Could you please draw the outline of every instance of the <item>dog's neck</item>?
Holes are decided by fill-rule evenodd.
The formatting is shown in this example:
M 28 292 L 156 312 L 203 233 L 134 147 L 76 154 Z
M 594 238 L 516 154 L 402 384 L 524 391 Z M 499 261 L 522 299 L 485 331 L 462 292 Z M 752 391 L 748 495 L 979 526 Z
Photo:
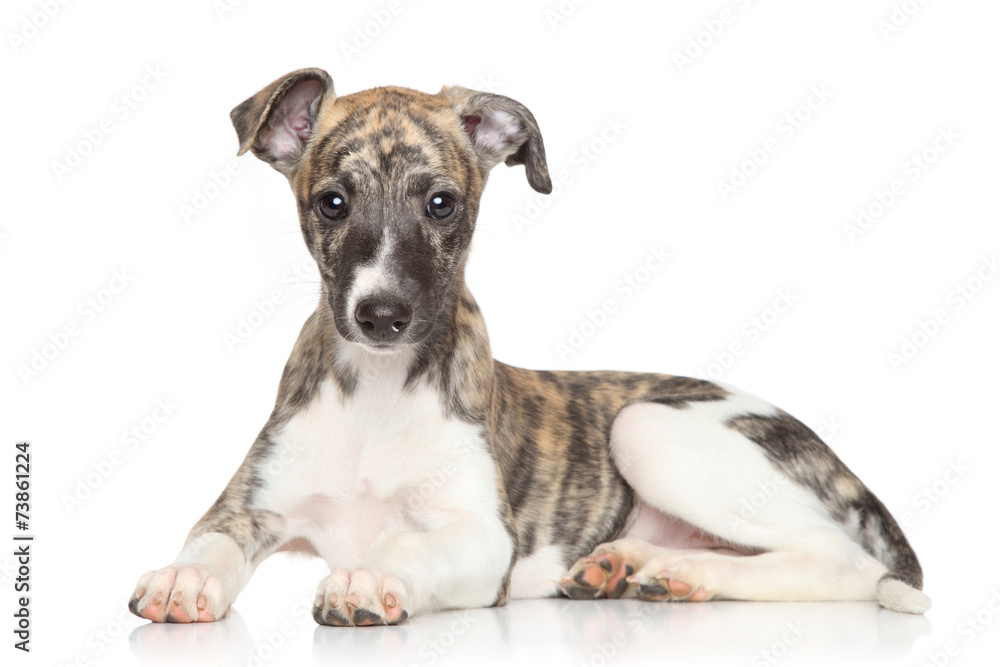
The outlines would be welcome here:
M 322 330 L 326 359 L 333 378 L 346 398 L 359 391 L 384 390 L 406 391 L 422 382 L 436 387 L 446 399 L 446 404 L 460 413 L 479 412 L 486 407 L 480 405 L 492 383 L 493 361 L 484 320 L 477 304 L 460 276 L 441 310 L 435 317 L 435 325 L 427 338 L 417 344 L 383 352 L 361 344 L 347 341 L 337 332 L 325 298 L 320 299 L 319 309 L 327 312 L 317 313 L 324 323 Z

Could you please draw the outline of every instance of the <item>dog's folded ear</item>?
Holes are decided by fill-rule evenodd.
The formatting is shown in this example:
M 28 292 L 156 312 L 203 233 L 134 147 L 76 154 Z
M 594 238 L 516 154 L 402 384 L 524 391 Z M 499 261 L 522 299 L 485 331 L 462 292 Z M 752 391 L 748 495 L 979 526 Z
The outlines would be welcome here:
M 312 134 L 318 111 L 323 100 L 334 95 L 333 82 L 328 73 L 321 69 L 309 68 L 295 71 L 278 79 L 233 109 L 230 115 L 238 136 L 240 156 L 250 150 L 260 159 L 271 164 L 277 170 L 288 175 L 295 169 Z
M 530 111 L 522 104 L 505 96 L 475 91 L 456 86 L 442 88 L 439 95 L 448 101 L 461 121 L 484 170 L 488 171 L 502 160 L 509 166 L 524 164 L 529 183 L 536 191 L 546 194 L 551 192 L 552 186 L 547 166 L 544 147 L 539 127 Z

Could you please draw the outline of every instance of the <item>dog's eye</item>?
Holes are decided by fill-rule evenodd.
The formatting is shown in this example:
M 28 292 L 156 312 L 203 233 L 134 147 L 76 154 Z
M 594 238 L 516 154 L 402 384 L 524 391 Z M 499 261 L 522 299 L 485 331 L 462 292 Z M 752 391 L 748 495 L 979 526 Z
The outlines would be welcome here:
M 321 215 L 330 220 L 337 220 L 343 218 L 347 213 L 347 205 L 346 198 L 338 192 L 329 192 L 322 195 L 319 200 L 317 207 Z
M 434 219 L 441 219 L 446 218 L 452 214 L 455 208 L 455 199 L 450 195 L 443 192 L 433 194 L 426 208 L 428 216 Z

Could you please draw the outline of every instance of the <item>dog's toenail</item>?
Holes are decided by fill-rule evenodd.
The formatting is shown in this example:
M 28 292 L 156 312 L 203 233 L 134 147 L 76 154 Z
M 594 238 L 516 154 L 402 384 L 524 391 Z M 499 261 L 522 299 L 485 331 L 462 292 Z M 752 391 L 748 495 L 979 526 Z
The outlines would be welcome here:
M 355 625 L 360 626 L 382 625 L 384 622 L 378 615 L 366 609 L 359 609 L 354 613 L 353 620 Z

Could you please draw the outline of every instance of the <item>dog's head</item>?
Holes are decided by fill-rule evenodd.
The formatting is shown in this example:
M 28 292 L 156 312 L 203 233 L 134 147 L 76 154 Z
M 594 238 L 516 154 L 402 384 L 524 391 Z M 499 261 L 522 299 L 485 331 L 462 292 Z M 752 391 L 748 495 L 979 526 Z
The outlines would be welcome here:
M 302 69 L 277 80 L 235 108 L 230 114 L 240 142 L 239 155 L 249 150 L 287 176 L 297 201 L 301 227 L 307 247 L 319 266 L 325 302 L 332 311 L 338 332 L 349 341 L 381 349 L 418 343 L 427 338 L 454 304 L 475 225 L 480 197 L 489 171 L 500 162 L 525 165 L 528 181 L 535 190 L 549 194 L 551 188 L 541 135 L 532 114 L 522 104 L 503 96 L 446 86 L 436 96 L 398 87 L 377 88 L 337 98 L 330 75 L 319 69 Z

